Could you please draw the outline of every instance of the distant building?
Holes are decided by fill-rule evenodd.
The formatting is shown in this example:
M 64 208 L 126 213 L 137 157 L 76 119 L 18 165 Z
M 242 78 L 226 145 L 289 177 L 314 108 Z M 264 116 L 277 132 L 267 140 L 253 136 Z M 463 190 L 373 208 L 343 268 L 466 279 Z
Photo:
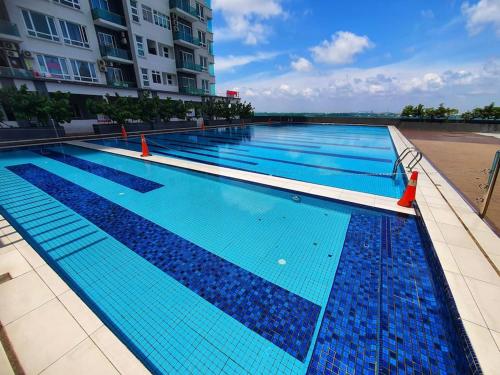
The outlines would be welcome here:
M 71 92 L 71 99 L 76 119 L 86 119 L 85 100 L 90 97 L 117 94 L 137 97 L 144 89 L 160 97 L 196 101 L 207 95 L 215 95 L 215 81 L 212 24 L 212 12 L 209 0 L 0 0 L 0 86 L 19 86 L 26 84 L 29 89 L 48 93 L 58 91 Z

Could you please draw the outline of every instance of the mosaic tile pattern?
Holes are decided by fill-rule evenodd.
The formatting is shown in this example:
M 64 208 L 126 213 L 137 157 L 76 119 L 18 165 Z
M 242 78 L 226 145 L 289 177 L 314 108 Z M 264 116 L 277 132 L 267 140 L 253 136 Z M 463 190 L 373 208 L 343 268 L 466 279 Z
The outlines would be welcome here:
M 341 258 L 308 370 L 309 374 L 366 373 L 395 374 L 466 374 L 471 372 L 467 362 L 463 343 L 452 321 L 452 315 L 441 292 L 444 287 L 434 284 L 434 272 L 428 260 L 428 251 L 422 241 L 415 218 L 394 215 L 388 216 L 353 213 L 351 219 Z
M 109 180 L 142 193 L 144 193 L 163 187 L 161 184 L 112 168 L 89 161 L 77 157 L 51 150 L 45 149 L 32 151 L 38 154 L 80 169 Z
M 307 355 L 320 311 L 320 306 L 263 279 L 211 253 L 140 216 L 92 192 L 54 174 L 32 164 L 23 164 L 7 167 L 11 171 L 50 195 L 88 220 L 108 234 L 221 310 L 288 353 L 303 362 Z

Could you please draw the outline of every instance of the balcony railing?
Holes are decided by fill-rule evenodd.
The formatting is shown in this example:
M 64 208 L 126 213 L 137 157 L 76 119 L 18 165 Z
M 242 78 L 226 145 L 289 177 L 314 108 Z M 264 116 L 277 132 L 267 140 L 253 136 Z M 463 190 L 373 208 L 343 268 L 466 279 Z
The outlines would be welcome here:
M 14 36 L 20 37 L 19 31 L 17 25 L 4 20 L 0 20 L 0 34 L 4 34 Z
M 190 1 L 183 0 L 185 1 L 179 0 L 170 0 L 170 8 L 177 8 L 195 17 L 197 17 L 197 13 L 196 8 L 191 6 L 189 2 Z
M 209 94 L 202 89 L 201 89 L 190 87 L 180 87 L 179 89 L 180 93 L 186 94 L 197 95 L 205 95 Z
M 15 68 L 8 67 L 4 67 L 0 66 L 0 76 L 4 77 L 13 78 L 22 78 L 31 79 L 34 77 L 33 72 L 28 70 Z
M 174 40 L 182 40 L 188 42 L 197 46 L 200 46 L 201 44 L 200 40 L 187 33 L 178 31 L 173 33 Z
M 210 55 L 213 56 L 214 56 L 213 44 L 211 42 L 208 46 L 208 50 Z
M 194 71 L 200 72 L 204 70 L 202 65 L 196 64 L 194 62 L 190 62 L 179 60 L 181 61 L 177 61 L 177 68 L 181 68 L 188 69 Z
M 128 50 L 127 50 L 105 46 L 100 46 L 100 51 L 102 56 L 113 57 L 122 59 L 127 60 L 131 60 L 131 56 Z
M 121 88 L 133 88 L 137 87 L 137 86 L 136 82 L 125 81 L 121 81 L 107 78 L 107 84 L 110 86 Z
M 92 9 L 92 15 L 94 20 L 97 19 L 103 19 L 110 22 L 124 26 L 126 25 L 124 17 L 118 14 L 111 12 L 106 9 L 100 8 L 96 8 Z
M 215 71 L 214 64 L 209 64 L 209 70 L 208 68 L 209 73 L 211 76 L 215 76 Z

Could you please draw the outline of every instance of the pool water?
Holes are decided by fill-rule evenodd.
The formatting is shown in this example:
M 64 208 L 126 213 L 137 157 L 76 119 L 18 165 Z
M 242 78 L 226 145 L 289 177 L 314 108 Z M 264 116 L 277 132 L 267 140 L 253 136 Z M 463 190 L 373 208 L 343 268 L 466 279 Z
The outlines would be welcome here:
M 464 337 L 445 289 L 426 237 L 422 232 L 415 217 L 368 209 L 228 179 L 66 145 L 0 152 L 0 211 L 153 373 L 358 373 L 388 372 L 417 373 L 469 373 Z
M 212 130 L 147 136 L 150 151 L 155 154 L 277 176 L 345 189 L 390 197 L 399 198 L 404 190 L 404 175 L 399 171 L 393 179 L 392 170 L 397 156 L 387 127 L 350 126 L 311 124 L 283 124 L 220 128 Z M 92 142 L 115 147 L 139 151 L 141 147 L 140 139 L 135 136 L 127 139 L 100 140 Z

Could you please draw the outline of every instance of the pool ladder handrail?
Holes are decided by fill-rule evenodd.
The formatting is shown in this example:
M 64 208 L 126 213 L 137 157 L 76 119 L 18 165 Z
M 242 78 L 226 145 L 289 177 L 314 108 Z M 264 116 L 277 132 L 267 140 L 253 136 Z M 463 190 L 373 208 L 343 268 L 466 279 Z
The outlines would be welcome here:
M 399 154 L 397 159 L 394 163 L 393 169 L 392 172 L 392 178 L 395 178 L 398 166 L 402 164 L 403 164 L 404 159 L 409 155 L 413 156 L 413 157 L 408 164 L 406 168 L 410 171 L 419 163 L 423 156 L 421 152 L 419 151 L 414 147 L 407 147 Z

